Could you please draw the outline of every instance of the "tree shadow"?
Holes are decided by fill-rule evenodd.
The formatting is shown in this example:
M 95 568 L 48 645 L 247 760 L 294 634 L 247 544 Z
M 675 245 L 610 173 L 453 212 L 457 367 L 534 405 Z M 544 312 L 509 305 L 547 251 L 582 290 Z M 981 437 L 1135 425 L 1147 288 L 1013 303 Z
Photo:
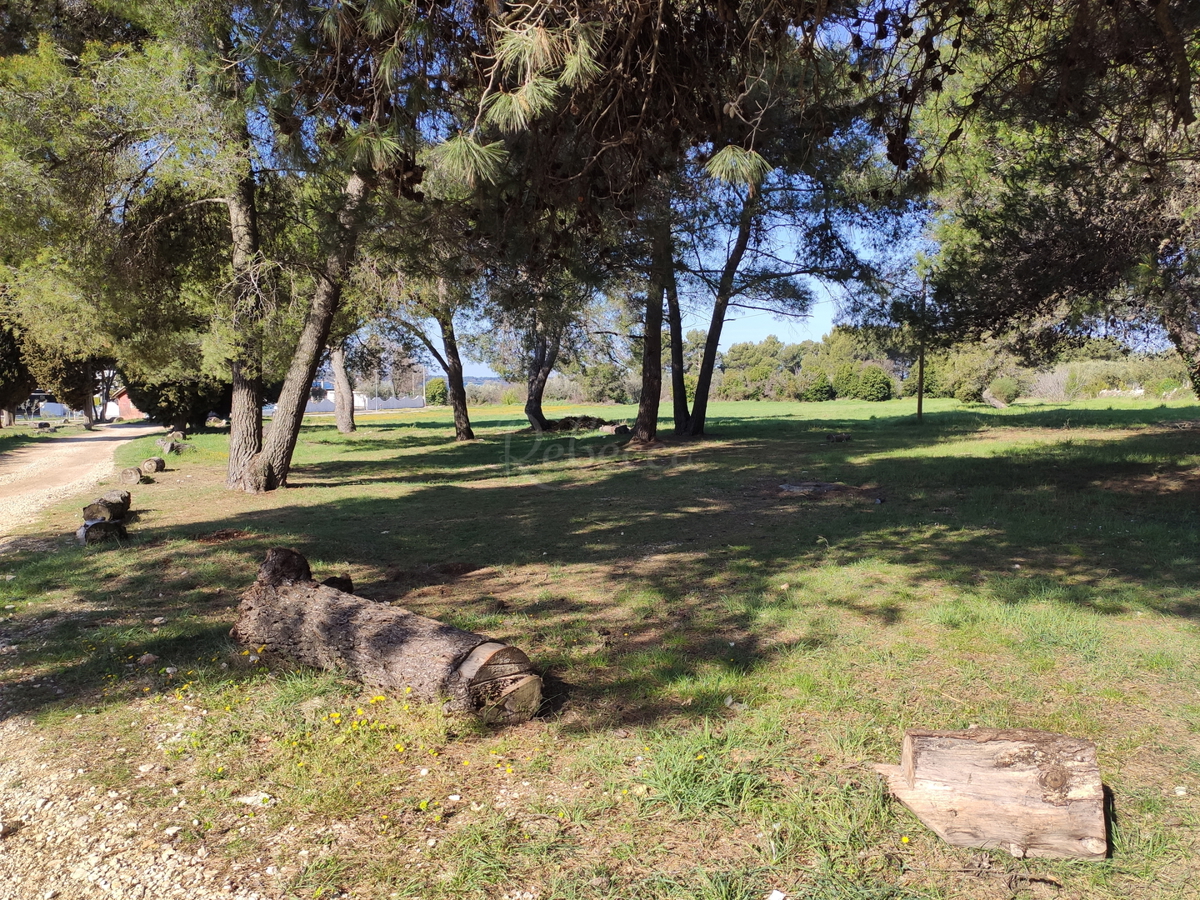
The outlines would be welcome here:
M 897 628 L 908 620 L 907 592 L 935 583 L 987 594 L 1006 604 L 1052 602 L 1107 615 L 1130 609 L 1122 590 L 1165 613 L 1200 620 L 1200 605 L 1185 587 L 1200 580 L 1200 510 L 1193 435 L 1181 429 L 1146 429 L 1104 440 L 1073 437 L 974 456 L 939 448 L 977 426 L 972 415 L 938 413 L 922 429 L 899 427 L 894 420 L 747 421 L 717 441 L 647 453 L 614 450 L 612 439 L 531 438 L 519 465 L 483 467 L 504 439 L 427 450 L 407 472 L 407 458 L 307 462 L 302 469 L 312 479 L 373 478 L 381 492 L 259 509 L 199 511 L 187 527 L 146 527 L 119 553 L 142 561 L 133 572 L 109 551 L 60 547 L 14 553 L 5 560 L 25 596 L 69 592 L 78 608 L 74 624 L 39 638 L 39 602 L 30 599 L 0 624 L 0 645 L 19 645 L 0 661 L 52 673 L 49 691 L 18 675 L 19 688 L 0 715 L 70 704 L 105 704 L 126 695 L 107 683 L 169 691 L 175 681 L 135 665 L 146 652 L 183 674 L 192 668 L 213 680 L 253 675 L 228 664 L 232 607 L 268 549 L 284 536 L 313 562 L 317 579 L 356 566 L 357 593 L 508 642 L 526 651 L 560 697 L 548 709 L 574 729 L 720 714 L 720 690 L 700 688 L 692 706 L 680 708 L 678 687 L 721 675 L 756 672 L 795 650 L 816 650 L 837 640 L 836 625 L 803 623 L 804 615 L 824 609 L 845 614 L 871 628 Z M 779 491 L 777 485 L 803 472 L 850 488 L 811 499 Z M 1088 427 L 1154 425 L 1162 410 L 1091 411 Z M 822 572 L 860 566 L 841 592 L 802 585 Z M 1003 426 L 1044 428 L 1070 417 L 1053 415 L 1007 416 Z M 847 428 L 854 428 L 851 443 L 826 444 L 823 432 Z M 169 636 L 147 628 L 148 618 L 171 618 Z M 778 630 L 768 623 L 790 616 L 795 626 Z M 303 487 L 284 495 L 314 499 Z M 875 577 L 864 564 L 887 570 Z M 781 593 L 783 578 L 797 587 Z

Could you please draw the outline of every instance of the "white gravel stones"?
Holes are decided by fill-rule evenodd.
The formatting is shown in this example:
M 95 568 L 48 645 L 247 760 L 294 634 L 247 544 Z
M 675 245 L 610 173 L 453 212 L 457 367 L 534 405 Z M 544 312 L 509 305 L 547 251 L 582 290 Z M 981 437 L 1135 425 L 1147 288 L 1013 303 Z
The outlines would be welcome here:
M 103 791 L 91 785 L 75 771 L 59 769 L 47 763 L 35 731 L 26 720 L 12 718 L 0 722 L 0 823 L 22 823 L 0 842 L 0 900 L 85 898 L 89 900 L 270 900 L 274 895 L 259 880 L 276 881 L 272 876 L 235 867 L 212 855 L 206 846 L 182 848 L 171 844 L 181 829 L 175 825 L 153 836 L 142 827 L 128 791 Z

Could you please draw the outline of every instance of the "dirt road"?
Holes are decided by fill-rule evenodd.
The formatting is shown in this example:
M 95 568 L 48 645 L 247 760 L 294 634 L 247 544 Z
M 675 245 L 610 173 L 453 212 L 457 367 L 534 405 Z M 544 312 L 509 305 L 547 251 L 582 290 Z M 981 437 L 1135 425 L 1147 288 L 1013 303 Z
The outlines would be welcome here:
M 10 534 L 20 526 L 32 521 L 41 510 L 52 503 L 84 492 L 113 471 L 113 453 L 117 447 L 141 436 L 163 431 L 161 426 L 131 423 L 98 427 L 95 431 L 57 437 L 0 453 L 0 538 Z

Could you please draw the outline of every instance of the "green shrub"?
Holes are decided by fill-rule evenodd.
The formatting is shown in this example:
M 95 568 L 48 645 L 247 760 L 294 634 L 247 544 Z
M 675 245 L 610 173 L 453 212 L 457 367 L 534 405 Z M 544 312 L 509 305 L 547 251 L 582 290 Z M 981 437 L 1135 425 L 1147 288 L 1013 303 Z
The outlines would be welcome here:
M 203 426 L 209 413 L 213 412 L 222 417 L 229 415 L 232 399 L 232 386 L 201 374 L 180 372 L 176 367 L 163 377 L 157 378 L 140 374 L 123 373 L 130 400 L 151 420 L 177 429 L 196 428 Z
M 609 363 L 601 363 L 589 367 L 581 377 L 584 401 L 592 403 L 629 403 L 628 392 L 624 384 L 625 371 L 616 365 Z
M 517 389 L 513 388 L 509 388 L 504 390 L 501 396 L 501 403 L 506 406 L 515 406 L 521 403 L 520 395 Z
M 1144 386 L 1147 395 L 1153 396 L 1161 398 L 1180 390 L 1183 386 L 1180 381 L 1172 378 L 1167 378 L 1149 382 Z
M 894 386 L 891 378 L 879 365 L 868 365 L 862 371 L 857 380 L 857 389 L 854 396 L 863 400 L 876 402 L 890 400 L 893 395 Z
M 1002 376 L 992 381 L 989 388 L 992 395 L 1005 404 L 1012 404 L 1020 395 L 1020 385 L 1016 378 L 1009 376 Z
M 834 389 L 827 376 L 824 372 L 818 372 L 816 376 L 806 385 L 801 390 L 800 399 L 809 402 L 822 402 L 834 399 L 835 394 Z
M 839 365 L 832 379 L 831 383 L 836 396 L 840 398 L 857 397 L 858 376 L 853 365 L 846 363 Z
M 426 385 L 425 396 L 427 405 L 442 406 L 447 405 L 448 399 L 448 390 L 445 378 L 432 378 Z

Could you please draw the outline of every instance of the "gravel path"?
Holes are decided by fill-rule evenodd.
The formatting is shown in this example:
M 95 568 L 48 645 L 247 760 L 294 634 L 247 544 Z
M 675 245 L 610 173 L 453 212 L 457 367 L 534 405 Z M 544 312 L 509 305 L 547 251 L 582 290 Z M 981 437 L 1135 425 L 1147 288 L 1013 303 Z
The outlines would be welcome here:
M 53 438 L 0 453 L 0 538 L 33 521 L 41 510 L 56 502 L 84 492 L 113 471 L 113 454 L 116 448 L 133 439 L 162 431 L 161 426 L 132 423 L 98 427 L 95 431 Z
M 176 833 L 164 830 L 139 816 L 128 791 L 104 790 L 89 782 L 85 769 L 52 762 L 37 728 L 25 718 L 0 719 L 0 900 L 176 900 L 265 900 L 256 888 L 263 875 L 210 855 L 206 847 L 176 848 Z M 39 442 L 0 454 L 0 540 L 31 521 L 48 505 L 85 492 L 113 471 L 113 451 L 132 439 L 163 431 L 159 425 L 123 424 Z
M 163 830 L 139 818 L 128 791 L 104 790 L 88 782 L 85 769 L 61 768 L 48 763 L 40 745 L 45 741 L 30 722 L 16 718 L 0 722 L 0 900 L 210 900 L 266 900 L 257 888 L 264 875 L 210 854 L 207 847 L 177 848 L 175 828 Z

